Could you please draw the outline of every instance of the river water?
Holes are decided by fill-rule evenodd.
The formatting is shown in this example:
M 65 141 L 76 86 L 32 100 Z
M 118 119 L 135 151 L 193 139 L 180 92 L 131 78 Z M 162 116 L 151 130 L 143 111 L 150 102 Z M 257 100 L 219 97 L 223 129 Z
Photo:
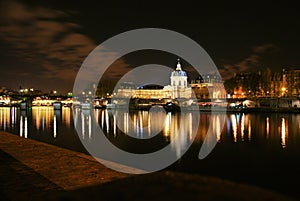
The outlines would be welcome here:
M 119 114 L 111 110 L 99 109 L 84 111 L 76 108 L 74 122 L 71 108 L 65 107 L 61 110 L 55 110 L 51 107 L 33 107 L 23 112 L 19 108 L 0 107 L 0 130 L 7 131 L 25 138 L 29 138 L 77 151 L 87 153 L 81 141 L 92 141 L 95 137 L 93 122 L 97 123 L 103 131 L 105 136 L 116 146 L 128 152 L 137 153 L 147 153 L 159 150 L 166 146 L 178 136 L 179 142 L 171 147 L 179 157 L 191 142 L 192 144 L 186 153 L 173 164 L 166 169 L 183 172 L 216 176 L 244 183 L 257 185 L 300 198 L 298 188 L 300 181 L 300 114 L 266 113 L 232 113 L 212 115 L 208 112 L 198 114 L 199 122 L 192 112 L 182 113 L 168 113 L 160 110 L 151 112 L 147 111 L 137 111 Z M 199 151 L 209 128 L 211 122 L 215 133 L 214 137 L 218 144 L 207 157 L 201 160 L 198 157 Z M 221 119 L 226 119 L 222 129 Z M 81 131 L 78 136 L 75 126 Z M 196 134 L 195 140 L 193 136 L 194 130 Z M 136 136 L 131 136 L 126 133 L 131 133 Z

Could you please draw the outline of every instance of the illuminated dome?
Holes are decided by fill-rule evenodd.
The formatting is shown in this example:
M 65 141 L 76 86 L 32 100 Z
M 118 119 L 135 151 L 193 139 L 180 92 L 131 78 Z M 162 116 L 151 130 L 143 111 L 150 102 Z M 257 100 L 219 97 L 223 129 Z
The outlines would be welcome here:
M 178 61 L 177 65 L 176 70 L 172 72 L 171 76 L 173 77 L 174 76 L 182 76 L 187 77 L 187 76 L 186 72 L 181 69 L 180 59 L 178 59 Z
M 176 70 L 171 73 L 171 78 L 170 76 L 171 82 L 171 86 L 173 87 L 186 88 L 188 87 L 187 80 L 187 76 L 186 72 L 182 70 L 180 62 L 180 59 L 178 59 L 178 61 L 177 65 Z

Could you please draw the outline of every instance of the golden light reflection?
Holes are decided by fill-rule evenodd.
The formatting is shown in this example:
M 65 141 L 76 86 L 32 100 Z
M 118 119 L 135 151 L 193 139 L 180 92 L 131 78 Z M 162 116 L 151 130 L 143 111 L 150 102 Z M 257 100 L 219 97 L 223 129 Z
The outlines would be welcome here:
M 101 128 L 104 128 L 104 119 L 105 121 L 104 115 L 104 111 L 102 109 L 101 114 Z
M 138 132 L 137 118 L 137 116 L 135 115 L 133 115 L 133 128 L 136 133 Z
M 288 135 L 286 124 L 286 122 L 285 118 L 282 118 L 281 129 L 281 142 L 282 148 L 286 148 L 287 139 Z
M 45 106 L 34 106 L 36 107 L 32 107 L 33 122 L 35 122 L 35 125 L 38 131 L 39 130 L 41 126 L 43 131 L 46 129 L 50 129 L 52 125 L 51 124 L 52 118 L 54 114 L 54 112 L 53 107 Z
M 68 128 L 69 126 L 70 128 L 71 118 L 71 108 L 69 107 L 63 107 L 62 113 L 63 115 L 63 120 Z
M 251 134 L 252 131 L 251 128 L 251 120 L 249 120 L 248 129 L 248 140 L 251 141 L 252 132 Z
M 243 142 L 244 140 L 244 136 L 245 132 L 244 134 L 245 128 L 245 115 L 243 112 L 241 120 L 241 136 Z
M 36 116 L 35 121 L 37 130 L 39 130 L 40 126 L 41 117 L 40 116 L 40 110 L 36 110 L 36 115 L 35 113 Z
M 124 113 L 123 115 L 124 123 L 124 131 L 126 135 L 128 132 L 128 113 Z
M 1 107 L 0 110 L 0 121 L 2 124 L 4 132 L 10 124 L 10 119 L 11 111 L 9 107 Z
M 193 123 L 192 119 L 192 115 L 193 114 L 189 113 L 189 140 L 191 141 L 193 138 L 193 126 L 192 121 Z
M 171 112 L 168 112 L 165 117 L 165 121 L 164 132 L 164 136 L 168 137 L 170 134 L 170 130 L 171 116 Z
M 151 134 L 151 115 L 147 115 L 149 116 L 148 119 L 148 135 L 150 138 Z
M 217 138 L 217 141 L 220 142 L 221 140 L 221 131 L 220 118 L 218 114 L 216 117 L 215 126 L 216 124 L 215 129 L 215 130 Z
M 266 120 L 266 133 L 268 139 L 269 136 L 270 128 L 269 117 L 267 117 Z
M 139 125 L 137 134 L 143 135 L 143 129 L 144 125 L 143 127 L 143 121 L 144 111 L 143 111 L 141 116 L 140 114 L 138 120 L 139 118 Z
M 234 142 L 237 142 L 237 120 L 235 115 L 233 114 L 229 117 L 231 118 L 231 122 L 233 131 Z

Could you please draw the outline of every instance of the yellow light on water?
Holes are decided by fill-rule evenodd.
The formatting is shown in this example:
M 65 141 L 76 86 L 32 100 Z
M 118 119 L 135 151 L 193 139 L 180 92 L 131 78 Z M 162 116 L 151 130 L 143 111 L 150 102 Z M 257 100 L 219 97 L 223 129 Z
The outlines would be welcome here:
M 282 118 L 281 131 L 281 144 L 283 148 L 286 148 L 287 134 L 287 130 L 286 125 L 285 118 Z

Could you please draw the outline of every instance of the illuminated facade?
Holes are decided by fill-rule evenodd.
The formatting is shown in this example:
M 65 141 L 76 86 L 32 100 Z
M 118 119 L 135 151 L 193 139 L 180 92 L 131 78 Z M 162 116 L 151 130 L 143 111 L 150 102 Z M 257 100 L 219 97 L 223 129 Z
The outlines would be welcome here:
M 192 92 L 187 81 L 187 76 L 186 72 L 182 70 L 179 58 L 177 63 L 176 70 L 171 73 L 170 81 L 171 81 L 170 85 L 165 86 L 160 88 L 153 88 L 149 87 L 143 88 L 143 87 L 136 89 L 128 88 L 122 89 L 118 89 L 118 93 L 114 96 L 117 98 L 127 98 L 148 99 L 175 99 L 177 98 L 190 99 L 191 97 Z
M 211 75 L 205 75 L 201 77 L 201 76 L 197 79 L 196 80 L 192 80 L 190 85 L 195 94 L 196 98 L 201 99 L 225 99 L 227 96 L 226 90 L 224 88 L 222 80 L 220 77 L 214 74 L 209 74 Z
M 281 90 L 281 94 L 282 96 L 295 97 L 299 97 L 300 95 L 300 70 L 292 69 L 283 69 L 282 85 Z

